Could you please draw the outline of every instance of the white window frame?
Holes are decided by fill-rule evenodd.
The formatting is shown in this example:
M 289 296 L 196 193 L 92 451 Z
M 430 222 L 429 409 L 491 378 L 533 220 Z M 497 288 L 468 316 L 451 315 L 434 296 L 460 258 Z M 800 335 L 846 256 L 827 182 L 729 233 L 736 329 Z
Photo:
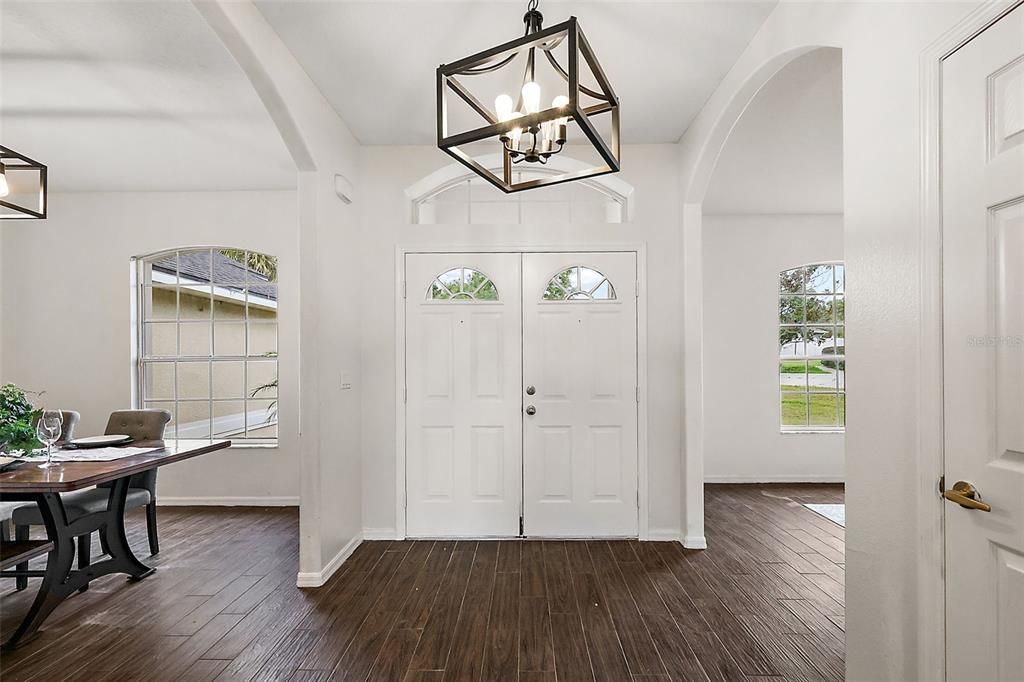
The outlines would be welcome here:
M 847 388 L 846 381 L 845 348 L 846 328 L 845 305 L 846 293 L 844 261 L 820 261 L 796 266 L 780 271 L 776 281 L 776 380 L 779 386 L 777 392 L 780 432 L 785 434 L 822 433 L 844 433 L 846 429 L 846 398 Z M 812 297 L 829 295 L 833 296 L 833 305 L 840 297 L 844 302 L 844 314 L 842 323 L 835 319 L 831 323 L 809 324 L 806 317 L 807 305 L 803 306 L 803 321 L 799 327 L 803 329 L 810 327 L 831 327 L 833 334 L 833 348 L 837 347 L 837 330 L 842 327 L 844 353 L 831 355 L 824 359 L 837 361 L 836 387 L 833 391 L 825 390 L 811 391 L 807 363 L 813 360 L 822 360 L 822 356 L 810 356 L 807 352 L 804 338 L 804 352 L 800 356 L 782 357 L 778 342 L 778 336 L 782 329 L 794 327 L 796 325 L 783 323 L 781 316 L 781 302 L 783 298 L 797 296 L 805 299 Z M 804 270 L 821 266 L 844 267 L 843 292 L 828 292 L 807 292 L 805 283 L 803 291 L 799 293 L 783 293 L 779 284 L 782 275 L 798 270 Z M 782 391 L 781 367 L 786 361 L 805 362 L 805 371 L 803 375 L 805 403 L 805 425 L 786 424 L 784 420 L 783 407 L 783 396 L 794 395 L 799 391 Z M 838 425 L 810 424 L 811 396 L 835 395 Z M 842 382 L 839 373 L 839 363 L 843 363 Z M 840 404 L 842 412 L 840 419 Z
M 132 403 L 138 410 L 154 403 L 173 403 L 175 408 L 171 435 L 178 439 L 233 438 L 233 446 L 278 447 L 280 437 L 246 438 L 249 418 L 265 408 L 249 409 L 249 402 L 277 401 L 276 416 L 259 424 L 259 429 L 271 426 L 279 427 L 280 403 L 280 387 L 274 396 L 251 398 L 248 386 L 248 361 L 267 361 L 266 355 L 249 355 L 249 299 L 247 290 L 241 295 L 233 289 L 197 280 L 193 286 L 210 287 L 212 300 L 231 301 L 243 304 L 244 312 L 241 322 L 245 329 L 243 335 L 244 351 L 243 355 L 214 355 L 215 325 L 211 316 L 210 333 L 210 356 L 148 356 L 146 346 L 146 322 L 145 311 L 147 283 L 145 269 L 148 264 L 169 256 L 206 251 L 211 253 L 221 250 L 256 251 L 232 246 L 185 246 L 133 257 L 132 262 L 133 319 L 132 352 L 133 364 Z M 176 372 L 171 398 L 163 399 L 146 397 L 146 368 L 151 365 L 172 363 L 176 365 L 182 362 L 210 362 L 210 398 L 179 398 Z M 240 398 L 216 398 L 213 394 L 213 364 L 222 362 L 241 363 L 243 368 L 242 384 L 243 392 Z M 177 420 L 178 406 L 182 402 L 209 403 L 208 435 L 182 434 Z M 242 402 L 244 417 L 237 428 L 218 428 L 213 411 L 216 402 Z M 173 276 L 154 272 L 151 282 L 173 285 L 177 293 L 188 284 L 182 285 L 180 271 Z M 181 306 L 179 294 L 174 317 L 175 330 L 180 345 Z M 279 294 L 275 301 L 261 301 L 260 307 L 278 310 Z M 279 348 L 280 321 L 260 323 L 274 326 L 278 341 L 274 344 Z M 277 374 L 280 378 L 280 366 L 276 356 Z M 279 287 L 279 282 L 273 282 L 272 286 Z

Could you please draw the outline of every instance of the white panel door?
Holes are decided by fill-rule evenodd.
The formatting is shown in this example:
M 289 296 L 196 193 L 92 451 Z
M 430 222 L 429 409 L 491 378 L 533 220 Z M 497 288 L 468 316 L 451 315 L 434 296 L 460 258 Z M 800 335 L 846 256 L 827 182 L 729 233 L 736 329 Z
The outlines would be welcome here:
M 949 501 L 945 504 L 947 679 L 955 681 L 1024 680 L 1024 8 L 1017 8 L 947 59 L 943 66 L 942 155 L 943 221 L 945 490 L 970 484 L 990 512 L 967 508 Z
M 638 526 L 637 475 L 637 270 L 635 253 L 548 253 L 523 255 L 523 304 L 524 496 L 524 531 L 527 536 L 589 537 L 594 536 L 637 536 Z
M 410 254 L 406 256 L 407 528 L 408 536 L 514 536 L 519 533 L 522 446 L 520 380 L 521 352 L 520 254 Z

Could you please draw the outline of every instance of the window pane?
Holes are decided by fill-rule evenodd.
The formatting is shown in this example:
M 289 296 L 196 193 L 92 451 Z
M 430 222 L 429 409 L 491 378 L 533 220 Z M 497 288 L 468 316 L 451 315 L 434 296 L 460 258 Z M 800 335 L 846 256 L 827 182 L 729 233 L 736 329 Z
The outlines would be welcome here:
M 805 296 L 784 296 L 780 297 L 779 310 L 780 324 L 801 324 L 804 322 L 805 308 Z
M 780 293 L 787 294 L 798 294 L 803 292 L 804 271 L 803 268 L 797 268 L 780 273 Z
M 177 366 L 177 387 L 179 400 L 210 398 L 210 367 L 209 362 L 179 362 Z
M 781 396 L 781 420 L 783 426 L 806 426 L 807 422 L 807 395 L 804 393 L 783 393 Z
M 265 356 L 276 355 L 278 351 L 278 328 L 276 323 L 262 323 L 250 322 L 248 326 L 249 334 L 249 343 L 248 356 Z
M 276 256 L 255 252 L 248 252 L 247 257 L 247 281 L 251 283 L 260 283 L 265 282 L 276 283 L 278 280 L 278 260 Z
M 173 285 L 177 283 L 177 253 L 173 253 L 156 258 L 153 260 L 144 261 L 142 268 L 142 279 L 141 284 L 145 286 L 158 283 L 168 284 Z
M 213 262 L 213 283 L 221 285 L 232 285 L 239 288 L 243 286 L 246 280 L 246 266 L 247 252 L 238 249 L 215 250 Z
M 185 320 L 196 320 L 209 319 L 211 315 L 212 302 L 211 295 L 212 289 L 208 286 L 192 286 L 180 288 L 179 293 L 179 301 L 180 319 Z
M 810 417 L 809 422 L 811 426 L 838 426 L 837 399 L 837 394 L 812 394 L 809 398 Z
M 835 271 L 835 292 L 840 294 L 845 293 L 845 266 L 842 264 L 837 264 L 834 269 Z
M 171 421 L 166 425 L 165 432 L 165 439 L 173 439 L 178 437 L 176 430 L 177 423 L 176 414 L 176 407 L 174 402 L 164 401 L 147 401 L 143 401 L 143 407 L 147 409 L 160 409 L 165 410 L 171 414 Z
M 190 251 L 184 250 L 178 252 L 178 263 L 179 277 L 182 284 L 201 282 L 212 283 L 211 270 L 211 254 L 208 249 Z
M 276 319 L 277 311 L 277 300 L 278 290 L 275 285 L 267 284 L 250 284 L 248 291 L 248 305 L 250 318 L 257 317 L 259 318 Z
M 175 385 L 175 367 L 173 362 L 157 362 L 155 363 L 145 363 L 144 368 L 144 400 L 173 400 Z
M 146 323 L 144 327 L 143 352 L 146 357 L 173 357 L 177 355 L 177 323 Z
M 145 321 L 156 320 L 177 320 L 177 292 L 174 286 L 159 285 L 151 287 L 144 287 L 142 291 L 143 301 L 143 316 Z
M 211 438 L 211 431 L 210 412 L 211 404 L 207 401 L 178 402 L 178 438 Z
M 216 287 L 213 305 L 213 315 L 216 319 L 227 320 L 244 320 L 246 309 L 246 289 L 241 286 L 223 285 Z
M 806 363 L 804 360 L 782 361 L 779 366 L 780 375 L 779 379 L 780 383 L 780 391 L 787 392 L 804 391 L 807 386 Z
M 807 380 L 810 392 L 835 392 L 837 388 L 837 381 L 836 372 L 825 365 L 825 361 L 815 360 L 810 360 L 808 363 L 808 369 Z
M 213 398 L 217 399 L 232 398 L 244 398 L 244 362 L 222 361 L 212 363 L 213 393 Z
M 247 423 L 247 438 L 277 438 L 277 420 L 278 416 L 276 400 L 248 400 Z
M 838 398 L 839 402 L 839 422 L 840 426 L 846 426 L 846 408 L 845 393 L 841 393 Z
M 246 407 L 244 401 L 215 401 L 213 405 L 214 416 L 213 429 L 213 438 L 233 437 L 244 433 L 245 425 L 245 415 Z
M 806 311 L 808 324 L 832 324 L 834 320 L 833 317 L 833 296 L 808 296 L 806 299 Z
M 212 325 L 208 322 L 191 322 L 179 324 L 180 344 L 180 356 L 184 357 L 209 356 L 211 352 L 211 335 Z
M 780 357 L 803 357 L 806 351 L 804 340 L 805 335 L 802 327 L 785 326 L 780 328 L 779 335 L 779 343 Z
M 241 322 L 215 322 L 214 327 L 214 356 L 241 356 L 245 354 L 245 339 L 246 325 Z
M 834 285 L 834 275 L 832 265 L 814 265 L 806 268 L 806 289 L 807 293 L 832 293 Z
M 833 307 L 835 311 L 835 318 L 837 323 L 841 323 L 845 322 L 845 296 L 837 296 L 833 304 Z
M 820 357 L 823 349 L 833 346 L 833 340 L 834 327 L 808 327 L 805 332 L 806 350 L 807 357 Z
M 247 384 L 246 391 L 249 397 L 263 399 L 276 398 L 278 393 L 278 369 L 276 360 L 269 361 L 247 361 Z

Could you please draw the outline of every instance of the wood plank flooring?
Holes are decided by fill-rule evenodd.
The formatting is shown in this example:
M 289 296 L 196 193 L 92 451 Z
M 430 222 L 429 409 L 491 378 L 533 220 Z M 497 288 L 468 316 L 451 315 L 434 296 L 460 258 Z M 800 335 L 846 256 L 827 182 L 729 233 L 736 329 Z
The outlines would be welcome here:
M 363 543 L 324 588 L 300 590 L 294 586 L 297 567 L 297 510 L 288 509 L 218 508 L 160 508 L 162 554 L 147 560 L 160 570 L 138 584 L 110 575 L 59 607 L 34 642 L 0 658 L 3 680 L 339 680 L 422 681 L 473 680 L 527 682 L 717 680 L 842 680 L 844 671 L 843 529 L 801 506 L 798 502 L 842 502 L 841 485 L 710 485 L 706 487 L 708 551 L 687 551 L 676 543 L 641 543 L 634 541 L 408 541 Z M 13 592 L 13 580 L 3 581 L 0 624 L 6 637 L 26 610 L 38 582 L 22 593 Z M 130 540 L 144 558 L 145 526 L 142 514 L 130 515 Z

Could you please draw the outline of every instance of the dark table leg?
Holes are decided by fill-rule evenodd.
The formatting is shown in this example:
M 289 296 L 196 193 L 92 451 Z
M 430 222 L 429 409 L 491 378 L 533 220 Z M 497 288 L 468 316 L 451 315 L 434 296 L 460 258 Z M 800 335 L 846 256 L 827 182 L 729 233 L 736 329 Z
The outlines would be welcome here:
M 59 493 L 46 493 L 32 496 L 39 506 L 49 539 L 54 542 L 54 548 L 48 556 L 47 566 L 39 592 L 24 619 L 10 639 L 1 647 L 5 651 L 14 649 L 33 637 L 42 623 L 60 603 L 96 578 L 113 573 L 125 573 L 132 580 L 141 580 L 156 570 L 145 565 L 133 553 L 127 540 L 124 522 L 125 503 L 129 484 L 128 477 L 113 481 L 106 510 L 81 517 L 69 523 Z M 111 557 L 79 570 L 72 570 L 76 536 L 99 530 Z

